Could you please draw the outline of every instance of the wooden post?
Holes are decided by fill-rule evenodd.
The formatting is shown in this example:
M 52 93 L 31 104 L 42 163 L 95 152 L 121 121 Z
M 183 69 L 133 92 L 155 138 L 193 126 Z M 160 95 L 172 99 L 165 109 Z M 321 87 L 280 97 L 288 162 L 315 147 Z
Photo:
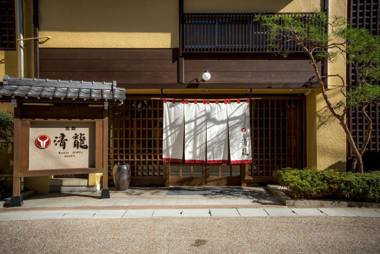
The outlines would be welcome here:
M 247 185 L 248 172 L 249 166 L 248 164 L 243 164 L 245 165 L 241 165 L 240 168 L 241 181 L 241 185 L 242 187 L 246 187 Z
M 177 82 L 181 84 L 185 83 L 185 74 L 184 70 L 185 66 L 185 61 L 183 55 L 183 32 L 184 12 L 184 0 L 180 0 L 178 1 L 178 5 L 179 29 L 179 45 L 178 54 L 177 61 L 178 59 L 177 68 Z
M 207 184 L 208 172 L 208 167 L 206 165 L 202 165 L 203 170 L 202 185 L 206 185 Z
M 165 183 L 165 187 L 169 187 L 170 185 L 170 163 L 164 163 L 164 171 Z
M 103 130 L 103 176 L 101 197 L 102 199 L 109 198 L 110 198 L 110 196 L 108 184 L 108 133 L 108 102 L 104 102 L 104 109 Z

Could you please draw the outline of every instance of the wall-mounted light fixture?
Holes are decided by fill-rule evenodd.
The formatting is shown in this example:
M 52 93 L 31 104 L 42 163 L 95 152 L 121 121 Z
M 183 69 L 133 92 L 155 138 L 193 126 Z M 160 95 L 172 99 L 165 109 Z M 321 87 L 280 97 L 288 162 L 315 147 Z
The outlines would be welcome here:
M 202 81 L 209 81 L 211 78 L 211 76 L 212 78 L 211 73 L 207 70 L 203 72 L 202 77 Z

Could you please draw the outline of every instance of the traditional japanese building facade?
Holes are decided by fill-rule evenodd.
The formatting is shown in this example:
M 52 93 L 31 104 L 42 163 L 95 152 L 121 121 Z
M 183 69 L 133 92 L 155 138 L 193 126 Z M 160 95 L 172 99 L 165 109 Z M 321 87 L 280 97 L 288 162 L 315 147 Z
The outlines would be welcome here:
M 239 185 L 254 181 L 261 182 L 270 182 L 273 171 L 282 167 L 337 168 L 344 169 L 347 157 L 346 137 L 338 122 L 328 116 L 325 105 L 317 84 L 313 83 L 313 72 L 305 55 L 297 48 L 290 48 L 291 54 L 286 58 L 270 51 L 263 36 L 265 32 L 260 24 L 245 22 L 249 18 L 258 14 L 298 15 L 305 16 L 324 10 L 331 16 L 347 17 L 348 5 L 347 0 L 272 0 L 264 1 L 242 0 L 115 0 L 111 1 L 95 0 L 23 0 L 24 38 L 33 38 L 24 42 L 25 77 L 71 80 L 117 81 L 119 87 L 127 88 L 127 99 L 124 105 L 117 107 L 110 116 L 110 143 L 109 164 L 126 163 L 131 165 L 133 185 L 163 186 L 168 185 Z M 250 113 L 252 156 L 253 163 L 247 166 L 219 165 L 196 165 L 178 164 L 166 165 L 162 159 L 162 137 L 163 109 L 162 98 L 195 99 L 226 99 L 251 98 Z M 16 44 L 5 51 L 0 51 L 0 58 L 4 59 L 5 64 L 0 65 L 0 76 L 6 74 L 17 77 L 20 60 Z M 337 60 L 329 64 L 321 63 L 321 70 L 346 77 L 346 62 L 342 55 Z M 342 100 L 338 87 L 338 80 L 331 79 L 328 83 L 331 95 L 335 101 Z M 206 70 L 212 75 L 209 81 L 202 80 L 202 75 Z

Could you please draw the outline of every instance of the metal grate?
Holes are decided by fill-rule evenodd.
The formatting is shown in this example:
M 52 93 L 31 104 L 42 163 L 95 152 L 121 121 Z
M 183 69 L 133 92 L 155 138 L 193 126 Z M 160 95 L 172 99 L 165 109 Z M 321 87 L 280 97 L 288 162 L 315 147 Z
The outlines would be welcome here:
M 15 50 L 16 48 L 16 43 L 15 22 L 15 1 L 11 0 L 0 0 L 0 50 Z
M 355 28 L 363 28 L 369 30 L 374 35 L 380 36 L 380 1 L 376 0 L 350 0 L 350 12 L 349 17 L 350 25 Z M 374 152 L 380 152 L 380 100 L 368 106 L 367 111 L 373 121 L 373 130 L 370 142 L 367 147 L 367 151 Z M 350 112 L 350 125 L 355 141 L 361 148 L 365 135 L 364 131 L 367 127 L 367 124 L 359 108 L 353 108 Z M 356 80 L 355 72 L 353 66 L 350 66 L 349 71 L 350 85 L 355 85 L 354 81 Z
M 255 13 L 251 14 L 185 14 L 183 25 L 183 52 L 186 53 L 268 53 L 278 52 L 278 48 L 273 48 L 268 41 L 268 29 L 256 18 L 260 15 L 271 15 L 269 14 L 258 14 Z M 313 13 L 294 13 L 290 14 L 270 14 L 281 16 L 290 15 L 299 18 L 306 26 L 312 24 L 312 22 L 317 22 Z M 302 48 L 292 41 L 283 40 L 279 46 L 284 51 L 291 53 L 298 53 L 303 52 Z M 323 29 L 323 24 L 316 24 L 321 27 L 321 32 Z

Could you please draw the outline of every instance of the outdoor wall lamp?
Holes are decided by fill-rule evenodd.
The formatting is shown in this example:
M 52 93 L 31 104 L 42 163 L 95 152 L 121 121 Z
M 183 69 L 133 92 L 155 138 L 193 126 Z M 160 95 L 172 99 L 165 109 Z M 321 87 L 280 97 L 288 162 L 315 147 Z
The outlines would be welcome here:
M 207 70 L 203 72 L 202 77 L 202 81 L 209 81 L 211 78 L 211 76 L 212 78 L 211 73 Z

